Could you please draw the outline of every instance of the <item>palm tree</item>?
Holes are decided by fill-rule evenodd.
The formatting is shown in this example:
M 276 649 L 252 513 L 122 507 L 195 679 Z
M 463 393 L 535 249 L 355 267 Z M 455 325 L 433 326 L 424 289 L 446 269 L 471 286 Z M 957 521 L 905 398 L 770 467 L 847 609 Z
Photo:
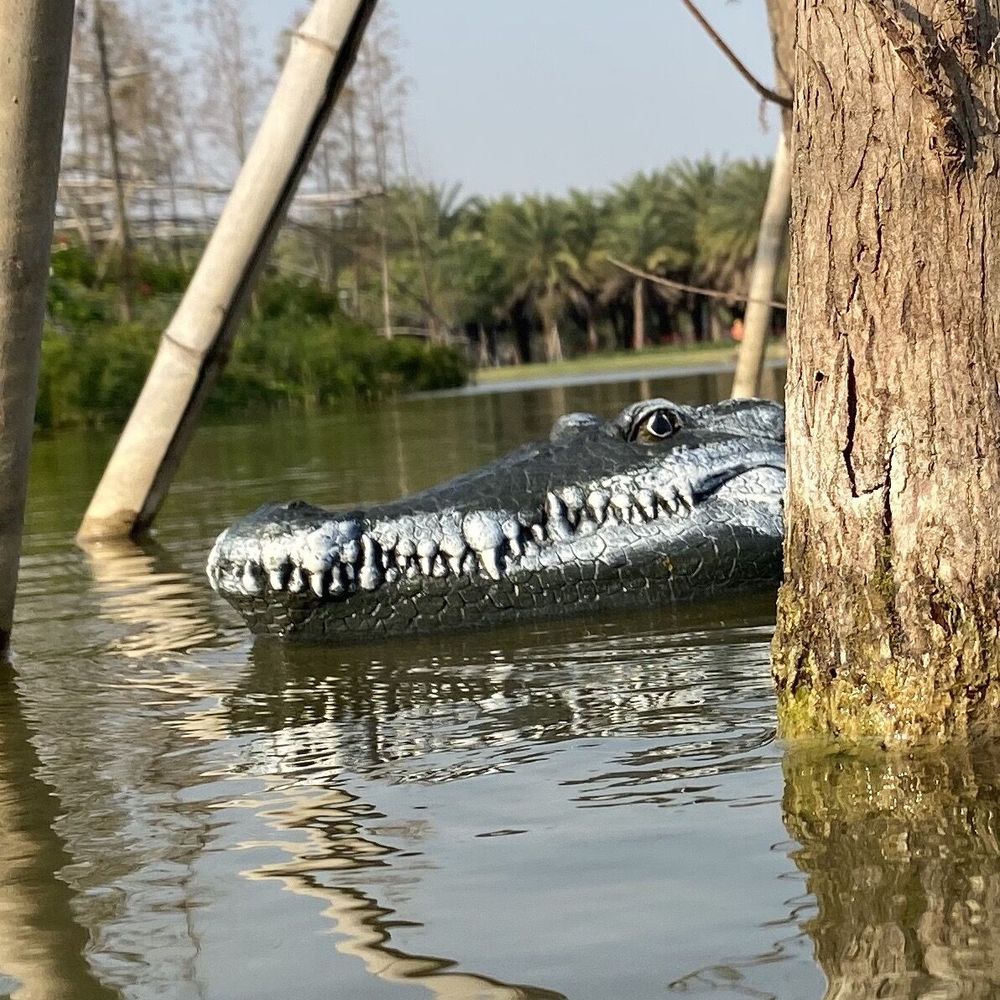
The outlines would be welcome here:
M 504 262 L 511 295 L 506 308 L 511 313 L 520 308 L 538 318 L 542 327 L 546 358 L 549 362 L 563 359 L 563 352 L 559 324 L 576 296 L 574 259 L 567 242 L 567 212 L 564 203 L 553 197 L 528 196 L 519 201 L 507 197 L 494 204 L 487 219 L 488 231 Z
M 727 291 L 745 291 L 749 270 L 753 261 L 762 210 L 767 193 L 771 164 L 755 160 L 728 163 L 720 170 L 713 197 L 697 223 L 697 278 L 717 289 Z
M 604 200 L 591 194 L 572 190 L 566 203 L 565 236 L 568 251 L 572 259 L 572 273 L 575 289 L 572 297 L 574 305 L 582 317 L 587 333 L 587 348 L 591 351 L 597 350 L 599 346 L 597 319 L 600 303 L 600 293 L 605 271 L 604 254 L 601 245 L 607 214 Z
M 641 270 L 667 275 L 689 270 L 692 257 L 692 242 L 684 198 L 676 178 L 666 171 L 648 175 L 639 173 L 630 182 L 615 189 L 608 201 L 608 223 L 603 242 L 605 252 Z M 642 350 L 646 341 L 647 292 L 645 279 L 616 269 L 607 273 L 603 294 L 605 302 L 620 297 L 627 289 L 631 290 L 633 324 L 632 348 Z
M 452 325 L 447 290 L 452 283 L 447 269 L 450 248 L 464 217 L 468 202 L 460 197 L 460 185 L 429 184 L 400 186 L 392 192 L 394 214 L 399 229 L 406 233 L 421 291 L 422 304 L 431 340 L 440 341 L 443 332 L 441 325 Z M 405 264 L 405 254 L 396 254 L 394 265 Z

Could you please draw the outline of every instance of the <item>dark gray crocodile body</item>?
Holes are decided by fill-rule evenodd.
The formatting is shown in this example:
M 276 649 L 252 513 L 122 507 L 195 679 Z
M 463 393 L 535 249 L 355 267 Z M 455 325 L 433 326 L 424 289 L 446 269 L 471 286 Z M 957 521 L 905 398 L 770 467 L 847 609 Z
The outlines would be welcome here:
M 498 624 L 605 609 L 655 605 L 775 584 L 781 573 L 782 499 L 785 479 L 783 410 L 776 404 L 753 400 L 690 408 L 659 399 L 633 404 L 609 422 L 590 414 L 572 414 L 557 421 L 549 441 L 527 445 L 480 469 L 404 499 L 357 511 L 331 512 L 299 502 L 266 505 L 221 533 L 209 557 L 208 574 L 213 587 L 231 602 L 255 633 L 325 641 Z

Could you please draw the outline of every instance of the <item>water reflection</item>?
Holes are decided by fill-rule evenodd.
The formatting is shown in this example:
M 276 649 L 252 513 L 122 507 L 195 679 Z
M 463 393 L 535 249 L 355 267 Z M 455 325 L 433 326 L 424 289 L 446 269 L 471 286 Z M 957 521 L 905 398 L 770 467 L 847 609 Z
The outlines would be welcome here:
M 53 829 L 60 806 L 51 788 L 38 778 L 39 763 L 30 732 L 20 708 L 13 671 L 0 661 L 0 860 L 0 974 L 14 978 L 9 985 L 0 981 L 0 990 L 18 1000 L 53 1000 L 62 996 L 87 1000 L 112 1000 L 118 993 L 99 984 L 85 958 L 90 938 L 75 916 L 76 895 L 61 876 L 70 859 L 64 843 Z
M 340 506 L 386 499 L 473 467 L 529 439 L 543 437 L 560 411 L 588 409 L 610 415 L 643 393 L 697 403 L 725 392 L 715 376 L 452 399 L 416 399 L 316 416 L 276 417 L 259 425 L 203 427 L 161 517 L 158 546 L 74 550 L 70 538 L 111 442 L 94 433 L 39 442 L 18 624 L 20 703 L 0 709 L 0 818 L 7 826 L 0 847 L 0 997 L 9 974 L 53 997 L 232 998 L 283 996 L 380 1000 L 396 996 L 594 998 L 695 994 L 816 996 L 819 980 L 796 903 L 779 807 L 781 786 L 766 657 L 772 612 L 769 599 L 352 649 L 317 650 L 252 647 L 234 614 L 211 594 L 202 575 L 205 553 L 221 527 L 261 501 L 297 495 Z
M 903 757 L 874 753 L 862 756 L 793 750 L 785 757 L 784 817 L 789 833 L 802 845 L 791 854 L 816 899 L 817 913 L 803 924 L 815 943 L 815 955 L 828 980 L 827 1000 L 868 1000 L 876 998 L 993 998 L 1000 994 L 1000 747 L 955 747 Z
M 239 731 L 280 733 L 280 743 L 259 736 L 250 746 L 259 767 L 312 780 L 348 772 L 396 782 L 453 780 L 501 772 L 583 738 L 639 738 L 597 774 L 567 775 L 563 783 L 578 803 L 593 807 L 645 803 L 665 805 L 715 794 L 720 774 L 770 765 L 774 726 L 748 715 L 745 694 L 766 710 L 770 707 L 765 642 L 770 630 L 771 597 L 621 617 L 601 623 L 554 623 L 543 629 L 518 628 L 450 637 L 446 646 L 434 637 L 363 647 L 327 649 L 258 642 L 240 687 L 227 701 L 232 725 Z
M 133 658 L 161 658 L 216 643 L 220 632 L 220 618 L 203 580 L 184 571 L 166 549 L 150 539 L 138 544 L 127 541 L 93 543 L 82 546 L 94 583 L 94 593 L 101 617 L 115 625 L 116 638 L 109 643 L 109 650 Z
M 392 932 L 402 926 L 393 909 L 379 904 L 374 897 L 354 887 L 332 883 L 329 876 L 381 865 L 395 850 L 367 836 L 359 817 L 371 816 L 372 808 L 347 792 L 337 789 L 296 788 L 271 780 L 266 795 L 246 802 L 276 831 L 306 832 L 306 844 L 291 843 L 284 846 L 289 859 L 243 873 L 252 880 L 278 880 L 297 895 L 319 898 L 325 905 L 323 912 L 342 939 L 337 945 L 338 951 L 362 962 L 368 974 L 383 982 L 419 986 L 440 1000 L 566 1000 L 563 994 L 532 986 L 504 983 L 488 976 L 454 970 L 455 960 L 408 953 L 391 944 Z M 420 830 L 394 827 L 396 837 L 419 839 Z

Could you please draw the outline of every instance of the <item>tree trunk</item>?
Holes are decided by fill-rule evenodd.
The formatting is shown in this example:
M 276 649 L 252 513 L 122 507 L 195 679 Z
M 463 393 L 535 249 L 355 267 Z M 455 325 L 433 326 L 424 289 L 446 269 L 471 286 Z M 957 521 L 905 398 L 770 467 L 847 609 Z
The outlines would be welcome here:
M 744 317 L 744 334 L 739 348 L 731 398 L 755 397 L 763 392 L 761 380 L 768 338 L 772 323 L 772 308 L 767 302 L 774 298 L 776 277 L 786 240 L 791 208 L 791 160 L 789 146 L 791 115 L 784 109 L 764 208 L 762 214 L 755 256 L 750 275 L 749 298 Z M 768 0 L 767 7 L 775 71 L 775 92 L 791 98 L 794 88 L 795 0 Z
M 641 351 L 646 347 L 645 320 L 645 284 L 643 278 L 635 278 L 633 285 L 633 333 L 632 346 L 634 351 Z
M 53 3 L 49 0 L 0 0 L 0 35 L 4 40 L 4 57 L 0 62 L 0 202 L 4 207 L 0 229 L 0 484 L 0 658 L 6 651 L 11 631 L 21 542 L 54 217 L 74 12 L 73 3 Z
M 93 23 L 97 46 L 101 91 L 103 100 L 110 161 L 115 198 L 117 229 L 120 256 L 118 277 L 120 292 L 121 319 L 125 322 L 131 322 L 133 318 L 134 283 L 133 278 L 132 242 L 121 162 L 118 129 L 111 89 L 111 75 L 103 17 L 103 0 L 96 0 L 93 6 Z
M 557 320 L 553 318 L 547 318 L 544 324 L 545 330 L 545 343 L 546 361 L 550 363 L 563 360 L 563 353 L 560 333 Z
M 1000 0 L 955 8 L 945 19 L 931 0 L 898 10 L 874 0 L 836 5 L 808 2 L 800 5 L 797 63 L 791 266 L 790 357 L 787 390 L 789 489 L 786 519 L 785 574 L 773 651 L 782 731 L 790 736 L 816 731 L 880 740 L 959 733 L 996 719 L 1000 700 L 1000 538 L 994 521 L 1000 500 L 1000 292 L 994 265 L 1000 257 L 1000 134 L 997 127 L 1000 66 L 992 51 L 1000 18 Z
M 388 249 L 387 222 L 383 210 L 380 235 L 380 268 L 383 335 L 388 339 L 393 339 L 392 308 L 390 294 L 390 279 Z
M 596 319 L 591 313 L 588 313 L 586 322 L 587 326 L 587 350 L 592 353 L 597 352 L 600 347 L 600 342 Z
M 731 395 L 733 399 L 755 397 L 760 393 L 761 377 L 771 325 L 772 309 L 769 302 L 774 295 L 776 275 L 779 267 L 787 233 L 791 203 L 791 161 L 785 135 L 783 131 L 778 138 L 765 204 L 761 220 L 755 257 L 751 272 L 749 294 L 744 321 L 744 334 L 739 348 Z
M 374 7 L 374 0 L 317 0 L 291 41 L 289 54 L 272 102 L 196 272 L 160 344 L 151 372 L 84 518 L 78 537 L 89 540 L 139 535 L 149 527 L 165 497 L 208 394 L 223 370 L 231 343 L 261 267 L 285 215 L 289 203 L 355 57 L 362 33 Z

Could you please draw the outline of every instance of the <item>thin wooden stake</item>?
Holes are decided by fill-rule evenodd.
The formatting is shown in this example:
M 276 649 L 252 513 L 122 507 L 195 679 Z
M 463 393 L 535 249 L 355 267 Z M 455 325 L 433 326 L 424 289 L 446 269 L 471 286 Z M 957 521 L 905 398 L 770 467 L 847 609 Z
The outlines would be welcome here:
M 353 62 L 364 30 L 375 6 L 375 0 L 316 0 L 298 31 L 292 33 L 288 58 L 264 120 L 189 287 L 163 337 L 148 378 L 78 531 L 78 540 L 139 536 L 148 529 L 161 505 L 197 423 L 204 401 L 223 369 L 240 318 L 258 274 Z
M 6 652 L 11 629 L 21 544 L 42 335 L 75 4 L 48 0 L 0 0 L 0 37 L 4 41 L 0 70 L 0 202 L 4 207 L 0 222 L 0 657 Z

